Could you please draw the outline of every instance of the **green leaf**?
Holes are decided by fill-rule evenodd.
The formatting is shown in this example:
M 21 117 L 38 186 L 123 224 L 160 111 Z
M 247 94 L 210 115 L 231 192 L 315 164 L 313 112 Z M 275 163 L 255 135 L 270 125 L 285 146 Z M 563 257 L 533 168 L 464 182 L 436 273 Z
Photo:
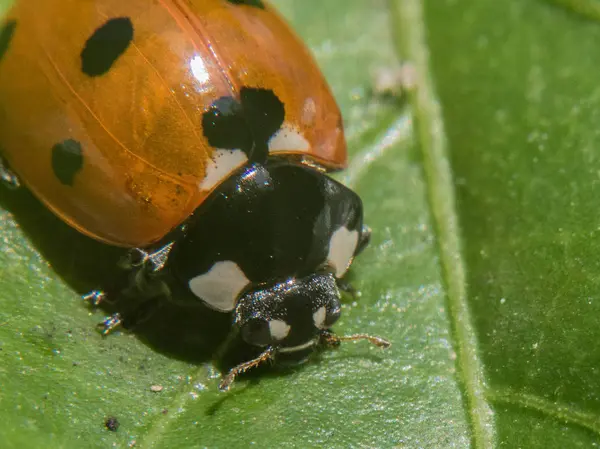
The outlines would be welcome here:
M 372 244 L 354 263 L 351 278 L 360 295 L 345 302 L 338 333 L 364 332 L 389 338 L 394 345 L 387 351 L 351 342 L 292 371 L 265 373 L 240 379 L 227 394 L 216 391 L 220 376 L 209 357 L 226 334 L 227 322 L 200 308 L 193 313 L 168 309 L 138 333 L 117 333 L 103 339 L 93 328 L 105 312 L 88 310 L 78 295 L 107 274 L 116 253 L 70 230 L 26 192 L 0 191 L 0 448 L 138 447 L 142 448 L 255 447 L 588 447 L 600 444 L 599 354 L 598 233 L 597 191 L 600 187 L 599 133 L 595 130 L 600 100 L 598 81 L 600 24 L 593 19 L 593 0 L 559 0 L 563 9 L 542 1 L 504 0 L 354 0 L 276 0 L 275 4 L 312 48 L 344 112 L 352 165 L 340 178 L 358 191 L 365 204 L 366 220 L 373 229 Z M 395 67 L 400 54 L 410 63 L 416 79 L 407 104 L 373 93 L 375 71 Z M 107 431 L 103 422 L 112 415 L 121 423 L 117 432 Z
M 600 352 L 596 344 L 599 335 L 598 216 L 597 199 L 599 164 L 597 121 L 600 93 L 595 74 L 600 62 L 597 53 L 600 24 L 574 12 L 591 11 L 592 1 L 560 2 L 575 9 L 561 9 L 544 2 L 502 1 L 468 1 L 458 2 L 426 0 L 424 9 L 431 59 L 428 73 L 435 81 L 456 188 L 456 212 L 459 220 L 467 304 L 478 341 L 480 363 L 485 367 L 484 400 L 493 407 L 493 420 L 481 421 L 471 412 L 474 440 L 478 446 L 486 446 L 486 425 L 494 427 L 494 445 L 510 447 L 592 447 L 600 444 L 600 414 L 598 364 Z M 453 305 L 457 298 L 449 288 L 450 310 L 458 324 L 464 310 Z M 467 368 L 472 361 L 459 355 L 466 383 L 476 379 Z M 460 355 L 464 342 L 458 325 L 455 342 Z M 431 117 L 426 112 L 418 115 L 427 127 Z M 467 403 L 472 411 L 479 398 L 471 396 Z

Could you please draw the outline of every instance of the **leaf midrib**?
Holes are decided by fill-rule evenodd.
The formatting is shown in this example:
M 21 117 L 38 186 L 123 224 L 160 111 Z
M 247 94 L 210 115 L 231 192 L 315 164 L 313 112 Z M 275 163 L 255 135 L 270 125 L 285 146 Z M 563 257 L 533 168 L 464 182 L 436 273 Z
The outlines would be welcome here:
M 441 111 L 431 79 L 422 8 L 422 0 L 388 0 L 397 47 L 402 56 L 414 66 L 417 87 L 411 91 L 409 96 L 414 110 L 416 134 L 418 138 L 433 224 L 436 232 L 440 256 L 442 275 L 447 290 L 447 301 L 457 357 L 457 366 L 472 434 L 472 446 L 479 448 L 493 448 L 495 429 L 493 412 L 487 400 L 483 365 L 479 355 L 477 339 L 467 300 L 465 266 L 461 253 L 460 237 L 451 167 L 448 159 L 446 139 Z

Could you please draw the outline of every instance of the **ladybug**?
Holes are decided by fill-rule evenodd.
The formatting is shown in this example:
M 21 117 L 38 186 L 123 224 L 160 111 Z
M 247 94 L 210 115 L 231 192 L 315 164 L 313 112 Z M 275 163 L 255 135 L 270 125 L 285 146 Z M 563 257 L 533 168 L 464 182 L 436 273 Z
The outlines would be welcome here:
M 126 280 L 84 296 L 94 304 L 127 291 L 148 302 L 171 297 L 177 291 L 233 318 L 233 331 L 260 354 L 231 369 L 219 386 L 225 391 L 239 374 L 270 359 L 303 361 L 318 346 L 337 346 L 343 340 L 366 339 L 381 347 L 390 346 L 386 340 L 368 335 L 336 336 L 330 329 L 341 315 L 340 292 L 347 285 L 342 280 L 353 260 L 369 244 L 370 230 L 364 225 L 361 198 L 326 173 L 345 167 L 347 156 L 341 115 L 332 93 L 308 50 L 274 9 L 263 0 L 18 0 L 0 27 L 0 177 L 7 185 L 24 185 L 69 226 L 100 242 L 129 249 Z M 104 333 L 136 319 L 116 313 L 103 322 Z

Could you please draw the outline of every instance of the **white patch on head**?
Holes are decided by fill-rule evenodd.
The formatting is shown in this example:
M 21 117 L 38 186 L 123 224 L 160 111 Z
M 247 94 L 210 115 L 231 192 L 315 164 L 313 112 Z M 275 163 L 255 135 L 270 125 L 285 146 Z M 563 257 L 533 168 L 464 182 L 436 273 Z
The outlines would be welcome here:
M 214 264 L 208 272 L 193 278 L 189 282 L 189 287 L 194 294 L 205 302 L 212 308 L 223 312 L 227 312 L 233 310 L 236 304 L 239 294 L 250 282 L 238 265 L 231 261 L 221 261 Z
M 199 186 L 200 190 L 211 190 L 217 185 L 233 171 L 240 167 L 249 160 L 246 155 L 242 150 L 215 149 L 207 165 L 204 179 L 200 182 Z
M 284 124 L 270 139 L 268 143 L 269 152 L 308 152 L 310 149 L 310 144 L 297 128 Z
M 282 340 L 288 335 L 290 330 L 290 326 L 284 321 L 280 320 L 272 320 L 268 322 L 269 324 L 269 328 L 271 336 L 276 340 Z
M 313 313 L 313 321 L 316 328 L 320 329 L 324 329 L 324 324 L 326 316 L 326 308 L 324 307 L 320 307 L 317 311 Z
M 327 258 L 328 263 L 335 269 L 335 276 L 338 278 L 342 277 L 348 269 L 351 263 L 358 244 L 359 233 L 356 230 L 352 231 L 348 230 L 346 227 L 342 226 L 333 233 L 329 245 L 329 250 Z

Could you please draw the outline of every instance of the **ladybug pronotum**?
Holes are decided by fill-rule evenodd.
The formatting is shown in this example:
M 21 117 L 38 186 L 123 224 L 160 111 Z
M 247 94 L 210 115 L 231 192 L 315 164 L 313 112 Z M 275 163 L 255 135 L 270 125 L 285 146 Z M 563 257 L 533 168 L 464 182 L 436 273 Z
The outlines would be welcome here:
M 0 28 L 0 177 L 6 184 L 26 186 L 62 220 L 85 235 L 105 243 L 130 249 L 137 262 L 130 264 L 129 284 L 92 292 L 85 297 L 95 304 L 128 288 L 144 300 L 169 297 L 175 284 L 192 299 L 233 317 L 233 329 L 260 354 L 231 369 L 219 387 L 226 390 L 238 374 L 265 361 L 286 358 L 302 361 L 319 345 L 335 346 L 342 340 L 366 339 L 383 348 L 390 343 L 369 335 L 336 336 L 330 329 L 340 316 L 340 282 L 355 257 L 368 245 L 370 231 L 363 223 L 362 201 L 354 192 L 325 174 L 346 166 L 347 156 L 341 115 L 330 90 L 309 52 L 272 7 L 262 0 L 17 0 Z M 116 314 L 104 320 L 104 332 L 136 318 Z

